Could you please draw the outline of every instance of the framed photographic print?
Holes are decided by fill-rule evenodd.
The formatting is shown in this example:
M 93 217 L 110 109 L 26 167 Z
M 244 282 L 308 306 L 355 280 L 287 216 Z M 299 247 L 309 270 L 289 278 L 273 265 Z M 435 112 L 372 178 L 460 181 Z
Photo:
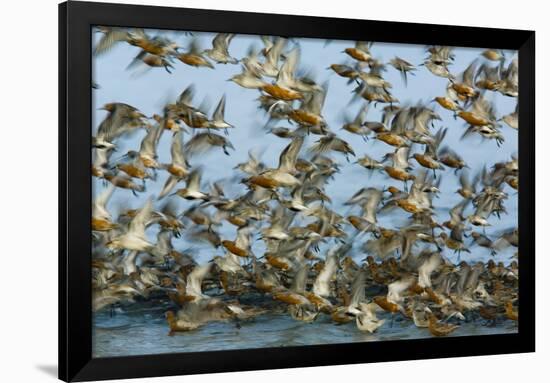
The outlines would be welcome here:
M 70 1 L 59 5 L 60 71 L 59 375 L 62 380 L 73 381 L 523 352 L 534 352 L 534 32 L 526 31 L 95 3 Z

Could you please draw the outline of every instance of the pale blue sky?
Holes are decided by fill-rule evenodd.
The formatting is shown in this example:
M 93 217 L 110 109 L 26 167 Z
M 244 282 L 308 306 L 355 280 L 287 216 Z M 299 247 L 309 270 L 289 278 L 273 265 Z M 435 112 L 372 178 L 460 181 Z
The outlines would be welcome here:
M 240 65 L 215 65 L 215 70 L 191 67 L 176 61 L 171 75 L 162 68 L 153 68 L 144 72 L 145 67 L 125 70 L 140 49 L 121 42 L 110 51 L 93 60 L 94 80 L 101 88 L 93 91 L 93 135 L 106 113 L 97 109 L 107 102 L 124 102 L 136 107 L 149 116 L 155 113 L 162 114 L 162 108 L 168 102 L 173 102 L 182 90 L 193 83 L 198 91 L 194 102 L 198 106 L 205 98 L 209 101 L 211 114 L 221 95 L 227 94 L 226 121 L 234 125 L 228 137 L 237 150 L 226 156 L 220 149 L 203 156 L 191 158 L 190 164 L 203 166 L 203 183 L 206 191 L 211 182 L 245 175 L 232 170 L 235 165 L 246 160 L 249 150 L 253 148 L 262 153 L 261 159 L 271 168 L 277 165 L 279 153 L 289 142 L 264 132 L 263 127 L 268 119 L 255 100 L 259 95 L 258 91 L 243 88 L 226 80 L 241 71 Z M 330 64 L 350 62 L 342 49 L 353 46 L 354 42 L 335 40 L 325 46 L 325 40 L 309 39 L 294 39 L 286 48 L 298 43 L 301 48 L 301 68 L 310 72 L 318 83 L 329 82 L 329 88 L 323 114 L 331 130 L 350 143 L 359 158 L 366 154 L 378 160 L 387 152 L 393 151 L 392 147 L 375 140 L 366 143 L 359 137 L 341 130 L 344 112 L 352 119 L 363 105 L 361 101 L 349 104 L 355 85 L 347 85 L 345 79 L 326 69 Z M 453 113 L 431 104 L 444 120 L 435 122 L 434 132 L 441 127 L 448 127 L 447 135 L 442 145 L 449 145 L 462 155 L 472 169 L 472 175 L 484 165 L 491 166 L 496 162 L 509 160 L 511 155 L 517 153 L 517 132 L 506 126 L 501 127 L 506 141 L 499 147 L 492 141 L 485 141 L 477 136 L 459 140 L 466 127 L 461 119 L 453 120 Z M 372 186 L 379 187 L 394 185 L 402 189 L 402 183 L 390 179 L 383 173 L 371 173 L 358 165 L 346 162 L 345 157 L 335 154 L 343 169 L 325 189 L 333 200 L 332 207 L 341 214 L 350 214 L 349 208 L 341 204 L 362 187 Z M 392 93 L 403 104 L 427 103 L 436 96 L 445 96 L 446 79 L 435 76 L 422 66 L 417 67 L 416 76 L 410 76 L 406 88 L 399 73 L 389 65 L 383 77 L 393 85 Z M 425 46 L 416 45 L 375 43 L 371 50 L 375 58 L 387 62 L 397 55 L 417 66 L 426 58 Z M 460 202 L 461 197 L 453 192 L 459 188 L 458 177 L 450 170 L 444 170 L 440 198 L 433 201 L 440 220 L 447 220 L 449 208 Z M 156 182 L 147 181 L 147 191 L 136 198 L 127 190 L 117 189 L 108 206 L 116 214 L 118 204 L 137 209 L 150 194 L 158 195 L 167 176 L 162 170 Z M 499 221 L 495 216 L 490 219 L 492 226 L 486 231 L 490 235 L 517 225 L 517 195 L 511 188 L 505 187 L 510 196 L 505 205 L 509 213 Z M 476 58 L 483 62 L 480 48 L 455 48 L 456 59 L 450 69 L 452 73 L 459 74 Z M 263 44 L 258 36 L 238 35 L 232 40 L 229 50 L 232 57 L 243 58 L 251 44 L 260 50 Z M 516 99 L 489 92 L 485 96 L 495 104 L 498 117 L 513 112 Z M 134 136 L 116 141 L 120 152 L 113 154 L 112 159 L 131 149 L 137 149 L 145 132 L 141 131 Z M 398 225 L 409 215 L 402 211 L 379 216 L 380 223 L 387 228 Z M 165 132 L 158 147 L 159 163 L 169 163 L 171 134 Z M 192 37 L 179 32 L 146 31 L 152 35 L 160 33 L 168 36 L 185 48 Z M 243 184 L 226 182 L 226 193 L 232 198 L 246 191 Z M 206 246 L 200 248 L 200 259 L 206 260 L 223 253 L 222 249 L 215 250 Z M 214 34 L 194 32 L 202 48 L 208 49 Z M 370 105 L 367 120 L 379 120 L 383 105 Z M 488 253 L 485 249 L 473 248 L 469 260 L 488 259 Z M 176 248 L 180 250 L 198 245 L 187 243 L 184 238 L 173 241 Z M 234 239 L 234 227 L 227 225 L 220 231 L 228 237 Z M 180 210 L 188 208 L 192 203 L 179 198 Z M 94 181 L 94 194 L 103 187 L 102 182 Z M 320 137 L 311 135 L 306 142 L 306 147 Z M 507 260 L 512 250 L 500 254 L 503 260 Z M 506 52 L 507 64 L 515 52 Z M 293 126 L 285 121 L 281 121 L 277 126 Z M 452 261 L 456 258 L 446 249 L 446 254 Z M 415 146 L 413 152 L 423 151 L 423 147 Z M 96 33 L 94 37 L 96 42 L 100 35 Z M 154 237 L 154 228 L 149 234 Z M 410 162 L 417 167 L 416 161 Z

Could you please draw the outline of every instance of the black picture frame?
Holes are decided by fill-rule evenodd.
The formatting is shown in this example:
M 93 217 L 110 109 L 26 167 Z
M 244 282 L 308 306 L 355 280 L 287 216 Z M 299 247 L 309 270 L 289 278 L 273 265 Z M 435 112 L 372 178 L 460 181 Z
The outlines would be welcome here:
M 535 31 L 482 28 L 267 14 L 69 1 L 59 5 L 59 378 L 66 381 L 79 381 L 205 373 L 343 364 L 531 352 L 535 351 L 535 56 Z M 101 358 L 92 358 L 92 294 L 90 281 L 91 271 L 91 154 L 91 29 L 92 25 L 101 25 L 218 32 L 406 43 L 513 49 L 519 51 L 519 116 L 521 128 L 519 135 L 519 161 L 521 169 L 519 202 L 520 256 L 519 310 L 522 315 L 517 334 L 439 338 L 293 347 Z

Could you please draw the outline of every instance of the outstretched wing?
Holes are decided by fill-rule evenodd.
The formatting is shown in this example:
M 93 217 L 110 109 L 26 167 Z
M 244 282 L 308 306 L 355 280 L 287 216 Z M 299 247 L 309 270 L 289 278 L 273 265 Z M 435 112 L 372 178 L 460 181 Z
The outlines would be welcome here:
M 297 47 L 292 50 L 291 52 L 286 55 L 286 59 L 280 69 L 278 74 L 277 81 L 280 85 L 285 86 L 289 85 L 293 83 L 294 76 L 299 60 L 300 53 L 300 49 Z
M 326 289 L 338 267 L 337 256 L 333 253 L 329 253 L 326 257 L 325 263 L 323 268 L 317 277 L 314 283 L 313 288 L 313 292 L 317 295 L 323 296 L 327 295 L 326 293 Z
M 322 90 L 314 91 L 307 101 L 303 108 L 307 111 L 315 115 L 321 115 L 321 111 L 323 107 L 328 89 L 328 82 L 325 82 L 322 86 Z
M 172 138 L 171 151 L 172 163 L 179 166 L 183 167 L 187 167 L 187 161 L 183 152 L 183 148 L 182 139 L 183 134 L 182 131 L 179 131 L 174 134 Z
M 200 189 L 200 185 L 202 174 L 202 172 L 200 168 L 195 168 L 189 175 L 187 181 L 187 188 L 188 190 L 199 191 Z
M 291 290 L 292 290 L 299 293 L 303 293 L 305 290 L 307 278 L 308 271 L 308 267 L 307 264 L 303 264 L 301 268 L 297 271 L 295 275 L 291 286 Z
M 185 105 L 187 106 L 191 106 L 195 92 L 195 88 L 193 84 L 192 84 L 185 88 L 180 95 L 177 100 L 177 104 Z
M 228 46 L 231 40 L 234 36 L 234 34 L 222 33 L 218 33 L 214 38 L 212 42 L 213 48 L 213 49 L 218 51 L 226 55 L 228 55 Z
M 267 53 L 266 62 L 274 68 L 278 68 L 278 62 L 281 54 L 286 44 L 287 40 L 283 37 L 279 37 L 276 39 L 274 45 L 272 42 L 270 45 L 266 42 L 271 41 L 264 39 L 262 36 L 262 39 L 266 45 Z
M 113 27 L 100 27 L 98 30 L 104 34 L 96 46 L 94 50 L 94 55 L 99 55 L 104 53 L 110 50 L 117 42 L 124 41 L 128 40 L 128 33 L 124 29 Z
M 144 206 L 140 209 L 132 220 L 129 225 L 129 231 L 139 236 L 144 236 L 145 232 L 146 226 L 150 218 L 151 214 L 153 210 L 153 205 L 152 200 L 150 197 L 146 202 Z
M 365 300 L 365 274 L 363 271 L 359 271 L 353 281 L 351 289 L 351 293 L 350 306 L 355 307 L 360 303 Z
M 140 147 L 140 154 L 148 156 L 152 158 L 156 158 L 156 150 L 159 139 L 162 132 L 160 129 L 160 125 L 156 124 L 149 127 L 148 131 L 146 135 L 142 141 Z
M 284 172 L 291 173 L 295 171 L 295 164 L 299 153 L 303 144 L 304 140 L 304 136 L 295 136 L 292 141 L 281 153 L 279 159 L 279 165 L 278 169 Z
M 202 282 L 207 275 L 210 271 L 212 263 L 207 263 L 203 265 L 197 265 L 193 270 L 187 277 L 186 282 L 186 294 L 198 298 L 202 298 Z
M 163 188 L 159 194 L 158 199 L 161 199 L 170 193 L 180 180 L 178 178 L 170 174 L 167 179 L 163 187 Z
M 212 120 L 216 121 L 222 121 L 224 120 L 225 108 L 226 100 L 225 93 L 221 98 L 213 114 Z

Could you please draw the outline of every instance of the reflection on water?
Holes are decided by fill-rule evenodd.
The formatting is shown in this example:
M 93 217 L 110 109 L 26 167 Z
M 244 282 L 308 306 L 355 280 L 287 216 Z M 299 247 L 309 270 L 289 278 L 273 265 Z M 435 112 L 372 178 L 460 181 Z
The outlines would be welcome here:
M 266 314 L 249 321 L 241 322 L 239 329 L 235 322 L 212 322 L 196 330 L 171 336 L 164 315 L 166 311 L 174 308 L 167 300 L 137 304 L 115 312 L 112 318 L 108 310 L 94 315 L 93 356 L 98 357 L 137 355 L 256 348 L 293 346 L 407 339 L 431 337 L 428 329 L 417 328 L 411 320 L 403 320 L 396 316 L 392 327 L 389 315 L 385 324 L 374 334 L 359 332 L 354 322 L 343 325 L 335 325 L 328 316 L 320 315 L 316 321 L 310 324 L 294 320 L 287 314 Z M 463 323 L 451 336 L 485 335 L 517 332 L 517 327 L 509 320 L 494 326 L 484 326 L 484 321 L 479 320 Z M 380 312 L 379 317 L 384 318 L 386 314 Z

